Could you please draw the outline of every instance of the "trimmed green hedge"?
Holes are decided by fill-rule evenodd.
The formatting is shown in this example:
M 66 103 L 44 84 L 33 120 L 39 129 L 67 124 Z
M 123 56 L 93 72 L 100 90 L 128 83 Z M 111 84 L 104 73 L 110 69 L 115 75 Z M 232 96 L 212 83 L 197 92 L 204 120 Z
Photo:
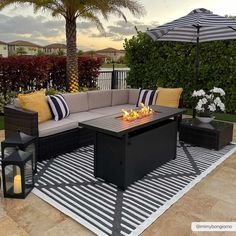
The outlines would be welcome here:
M 168 42 L 154 41 L 148 36 L 139 31 L 138 35 L 129 40 L 125 40 L 124 46 L 126 53 L 127 66 L 131 68 L 128 77 L 128 84 L 133 87 L 154 88 L 163 86 L 164 87 L 183 87 L 184 89 L 183 98 L 185 107 L 191 107 L 191 94 L 193 90 L 202 88 L 208 90 L 215 86 L 223 88 L 226 93 L 226 99 L 225 103 L 227 112 L 236 112 L 236 41 L 219 41 L 200 44 L 200 64 L 199 79 L 197 83 L 194 82 L 194 75 L 195 65 L 194 67 L 196 49 L 195 44 L 189 43 Z

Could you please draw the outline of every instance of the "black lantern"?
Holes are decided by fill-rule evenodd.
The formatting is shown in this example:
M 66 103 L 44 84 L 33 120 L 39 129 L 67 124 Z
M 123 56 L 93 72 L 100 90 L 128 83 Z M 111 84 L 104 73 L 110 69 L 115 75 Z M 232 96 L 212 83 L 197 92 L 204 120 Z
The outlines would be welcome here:
M 1 143 L 2 157 L 3 159 L 11 154 L 17 150 L 17 148 L 23 151 L 32 153 L 33 155 L 33 169 L 35 174 L 37 171 L 37 138 L 26 134 L 22 132 L 18 131 L 16 133 L 5 140 Z
M 3 185 L 4 197 L 13 198 L 19 198 L 23 199 L 30 193 L 34 186 L 33 167 L 33 154 L 19 150 L 17 150 L 2 160 L 2 169 Z

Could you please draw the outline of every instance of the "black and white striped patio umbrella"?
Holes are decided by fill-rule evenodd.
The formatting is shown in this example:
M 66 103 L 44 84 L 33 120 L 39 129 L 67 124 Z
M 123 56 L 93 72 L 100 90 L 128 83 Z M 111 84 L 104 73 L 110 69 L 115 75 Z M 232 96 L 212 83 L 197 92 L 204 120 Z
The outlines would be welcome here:
M 153 40 L 166 41 L 170 41 L 189 42 L 196 43 L 196 47 L 197 51 L 196 56 L 196 61 L 195 82 L 198 78 L 199 64 L 199 43 L 219 40 L 223 40 L 236 39 L 236 20 L 231 19 L 214 14 L 210 11 L 204 8 L 200 8 L 194 10 L 185 16 L 163 25 L 149 30 L 145 33 L 150 36 Z
M 214 14 L 210 11 L 204 8 L 200 8 L 194 10 L 187 15 L 173 21 L 157 27 L 146 31 L 146 34 L 150 36 L 153 40 L 157 41 L 168 41 L 189 42 L 196 43 L 196 48 L 195 71 L 195 85 L 196 87 L 199 76 L 199 43 L 220 40 L 225 40 L 236 39 L 236 20 Z
M 149 30 L 146 32 L 153 40 L 168 41 L 193 42 L 192 43 L 213 41 L 217 40 L 221 40 L 236 39 L 236 20 L 231 19 L 217 15 L 213 14 L 213 13 L 206 9 L 200 8 L 201 9 L 196 9 L 191 12 L 185 16 L 163 25 Z

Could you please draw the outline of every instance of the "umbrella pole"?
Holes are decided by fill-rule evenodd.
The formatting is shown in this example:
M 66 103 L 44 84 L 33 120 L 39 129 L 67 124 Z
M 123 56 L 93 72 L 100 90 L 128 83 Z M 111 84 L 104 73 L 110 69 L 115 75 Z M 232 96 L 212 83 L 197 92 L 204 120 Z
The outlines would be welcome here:
M 196 26 L 197 30 L 197 34 L 196 49 L 195 65 L 195 69 L 194 84 L 194 89 L 197 89 L 198 85 L 199 73 L 199 59 L 200 51 L 199 38 L 200 26 Z M 195 100 L 192 104 L 193 113 L 192 114 L 194 119 L 196 116 L 196 114 L 195 105 L 196 107 Z

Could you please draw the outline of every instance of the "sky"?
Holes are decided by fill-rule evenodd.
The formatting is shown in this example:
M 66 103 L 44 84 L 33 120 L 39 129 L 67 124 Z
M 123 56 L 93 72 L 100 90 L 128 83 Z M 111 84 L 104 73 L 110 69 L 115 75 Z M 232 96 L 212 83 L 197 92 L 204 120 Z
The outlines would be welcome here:
M 134 28 L 136 26 L 139 30 L 144 31 L 148 28 L 152 28 L 188 14 L 195 8 L 205 8 L 216 14 L 223 15 L 229 15 L 236 16 L 236 0 L 136 0 L 146 8 L 146 15 L 139 18 L 133 17 L 128 11 L 124 10 L 128 20 L 127 24 L 123 19 L 110 15 L 109 20 L 107 21 L 102 20 L 106 33 L 102 34 L 98 31 L 93 23 L 79 19 L 77 21 L 77 47 L 81 50 L 96 50 L 108 47 L 113 47 L 119 49 L 123 49 L 124 38 L 130 38 L 137 33 Z M 53 43 L 65 43 L 65 22 L 63 18 L 58 17 L 54 18 L 49 15 L 51 13 L 39 11 L 38 13 L 34 13 L 32 8 L 28 6 L 21 7 L 17 6 L 11 6 L 0 11 L 0 41 L 9 42 L 17 40 L 23 40 L 30 41 L 43 46 Z

